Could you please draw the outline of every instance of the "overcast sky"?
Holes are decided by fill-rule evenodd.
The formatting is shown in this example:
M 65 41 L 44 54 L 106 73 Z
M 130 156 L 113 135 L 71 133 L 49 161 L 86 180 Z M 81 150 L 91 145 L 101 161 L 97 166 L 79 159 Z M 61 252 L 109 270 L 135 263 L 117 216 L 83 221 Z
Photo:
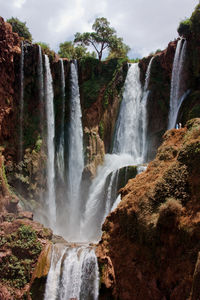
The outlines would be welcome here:
M 49 44 L 51 48 L 57 51 L 60 43 L 69 40 L 73 40 L 75 32 L 91 31 L 93 23 L 96 17 L 106 17 L 117 31 L 118 36 L 123 37 L 125 43 L 131 47 L 130 57 L 145 56 L 159 48 L 164 49 L 167 45 L 169 41 L 174 40 L 177 36 L 177 29 L 179 22 L 185 18 L 190 16 L 199 0 L 0 0 L 0 15 L 5 19 L 12 17 L 18 17 L 21 21 L 26 22 L 35 42 L 41 41 Z

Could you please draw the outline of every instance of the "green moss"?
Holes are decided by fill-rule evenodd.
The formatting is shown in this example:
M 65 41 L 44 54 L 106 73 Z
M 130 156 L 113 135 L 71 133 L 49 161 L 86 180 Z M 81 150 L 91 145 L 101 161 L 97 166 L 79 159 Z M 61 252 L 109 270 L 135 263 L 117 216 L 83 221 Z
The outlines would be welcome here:
M 100 121 L 99 126 L 99 135 L 102 140 L 104 137 L 104 128 L 103 121 Z
M 11 249 L 13 255 L 8 255 L 3 258 L 1 264 L 1 270 L 0 279 L 8 284 L 20 289 L 24 287 L 24 285 L 30 281 L 32 271 L 34 262 L 36 258 L 40 254 L 42 247 L 41 243 L 38 241 L 36 233 L 30 226 L 25 225 L 21 225 L 18 230 L 9 235 L 4 237 L 0 239 L 0 245 L 3 247 L 7 247 Z

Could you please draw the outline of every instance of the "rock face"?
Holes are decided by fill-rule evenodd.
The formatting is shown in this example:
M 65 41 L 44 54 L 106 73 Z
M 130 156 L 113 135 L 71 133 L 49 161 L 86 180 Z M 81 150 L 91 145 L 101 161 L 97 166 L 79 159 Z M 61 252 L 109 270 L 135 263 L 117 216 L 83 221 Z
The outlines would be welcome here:
M 147 170 L 129 181 L 127 185 L 121 190 L 122 200 L 117 209 L 108 216 L 103 226 L 103 234 L 98 251 L 102 274 L 102 300 L 107 292 L 111 290 L 114 299 L 132 300 L 137 299 L 189 299 L 190 293 L 193 300 L 198 294 L 197 286 L 199 281 L 199 260 L 197 260 L 200 244 L 200 230 L 199 200 L 200 194 L 200 119 L 193 119 L 187 123 L 186 128 L 167 131 L 164 136 L 164 141 L 158 150 L 155 160 L 150 163 Z
M 43 299 L 42 292 L 44 292 L 46 278 L 50 264 L 50 259 L 49 255 L 50 241 L 52 234 L 51 230 L 43 227 L 41 224 L 34 222 L 31 218 L 30 213 L 23 213 L 19 214 L 9 213 L 0 213 L 0 268 L 1 272 L 0 277 L 0 298 L 5 300 L 24 299 Z M 36 281 L 37 283 L 37 291 L 40 291 L 40 298 L 35 297 Z M 43 271 L 40 270 L 40 266 L 43 261 Z M 33 295 L 30 297 L 30 288 Z
M 147 104 L 147 115 L 148 145 L 149 151 L 148 156 L 148 160 L 155 158 L 156 150 L 160 144 L 162 136 L 167 128 L 168 120 L 169 105 L 170 93 L 170 88 L 172 68 L 174 56 L 176 48 L 176 42 L 171 42 L 165 50 L 160 52 L 156 53 L 152 62 L 150 79 L 148 88 L 150 91 Z M 150 60 L 152 56 L 142 59 L 139 64 L 141 71 L 141 80 L 144 84 L 146 70 Z
M 16 74 L 15 76 L 14 63 L 15 54 L 21 53 L 20 44 L 20 40 L 17 34 L 13 33 L 12 29 L 10 24 L 4 22 L 3 18 L 0 17 L 0 67 L 1 71 L 0 78 L 0 144 L 2 145 L 5 141 L 11 143 L 15 137 L 14 133 L 15 129 L 15 116 L 14 114 L 16 105 L 14 97 L 14 85 Z

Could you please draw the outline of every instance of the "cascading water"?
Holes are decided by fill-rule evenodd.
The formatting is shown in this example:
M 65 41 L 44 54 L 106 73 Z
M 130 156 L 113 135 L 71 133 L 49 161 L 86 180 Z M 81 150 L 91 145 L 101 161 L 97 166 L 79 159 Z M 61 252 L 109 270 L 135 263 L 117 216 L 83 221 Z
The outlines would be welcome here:
M 63 61 L 64 60 L 60 59 L 61 83 L 61 90 L 62 102 L 61 121 L 61 127 L 60 131 L 61 131 L 58 149 L 57 154 L 57 165 L 60 178 L 64 183 L 65 175 L 65 169 L 64 152 L 65 152 L 64 145 L 64 128 L 65 110 L 65 81 L 64 66 Z
M 114 197 L 113 188 L 113 184 L 116 184 L 119 169 L 126 166 L 144 163 L 146 150 L 144 149 L 146 145 L 145 141 L 146 135 L 146 104 L 148 96 L 148 88 L 151 64 L 153 59 L 151 59 L 147 72 L 145 84 L 144 93 L 142 91 L 142 87 L 140 81 L 140 70 L 138 64 L 132 64 L 129 68 L 125 83 L 125 87 L 124 91 L 118 119 L 116 124 L 116 128 L 113 146 L 113 154 L 105 156 L 104 166 L 99 167 L 96 178 L 94 179 L 89 191 L 89 195 L 85 210 L 84 219 L 82 220 L 81 229 L 83 239 L 96 240 L 100 238 L 101 234 L 101 225 L 112 208 L 119 200 L 114 201 L 117 197 L 117 191 Z
M 143 109 L 141 109 L 142 89 L 140 81 L 140 72 L 138 64 L 131 64 L 128 71 L 127 77 L 125 83 L 123 98 L 121 105 L 118 119 L 116 124 L 116 128 L 114 140 L 113 145 L 113 153 L 127 153 L 133 157 L 135 165 L 143 162 L 142 155 L 141 135 L 142 131 L 140 124 L 142 121 L 142 115 Z
M 187 43 L 185 39 L 180 39 L 177 44 L 176 50 L 174 58 L 172 73 L 171 85 L 170 98 L 170 108 L 168 120 L 168 129 L 174 128 L 175 126 L 178 113 L 179 109 L 179 104 L 181 100 L 184 93 L 181 89 L 182 85 L 183 87 L 182 81 L 182 77 L 185 58 L 186 50 Z
M 81 219 L 80 208 L 81 210 L 79 191 L 84 164 L 83 155 L 83 137 L 81 119 L 81 112 L 77 68 L 76 62 L 71 62 L 71 72 L 70 123 L 68 131 L 68 138 L 69 146 L 68 153 L 67 182 L 68 192 L 65 204 L 66 208 L 62 211 L 67 211 L 64 237 L 68 240 L 89 242 L 98 240 L 101 235 L 101 225 L 109 212 L 117 206 L 121 199 L 119 194 L 117 198 L 119 169 L 123 167 L 138 164 L 144 162 L 144 137 L 146 130 L 146 124 L 144 118 L 146 118 L 146 102 L 148 95 L 144 96 L 148 86 L 147 82 L 143 94 L 140 82 L 140 76 L 138 64 L 131 65 L 129 69 L 125 85 L 125 89 L 116 128 L 114 141 L 113 154 L 106 154 L 104 165 L 98 168 L 97 175 L 93 181 L 89 191 L 89 195 L 84 214 L 84 218 Z M 45 294 L 45 300 L 82 299 L 80 300 L 98 299 L 98 268 L 97 259 L 94 250 L 90 246 L 82 245 L 78 245 L 71 247 L 67 245 L 64 250 L 60 251 L 59 258 L 55 249 L 52 254 L 51 267 L 48 277 Z
M 117 170 L 125 166 L 133 165 L 134 161 L 133 157 L 129 154 L 124 154 L 119 155 L 117 154 L 109 154 L 105 155 L 105 160 L 103 166 L 98 167 L 97 175 L 93 181 L 89 191 L 89 196 L 86 205 L 86 209 L 84 214 L 84 218 L 81 225 L 81 234 L 83 241 L 96 241 L 100 238 L 101 234 L 101 226 L 104 220 L 105 216 L 107 216 L 110 211 L 112 206 L 112 202 L 106 202 L 110 200 L 109 195 L 109 191 L 107 196 L 106 190 L 109 186 L 109 182 L 107 182 L 108 176 L 110 175 L 112 181 L 116 183 Z
M 40 127 L 42 136 L 43 136 L 44 126 L 43 121 L 44 123 L 44 80 L 43 67 L 42 52 L 41 47 L 42 46 L 38 45 L 38 81 L 39 93 L 39 97 L 40 115 Z
M 69 142 L 68 170 L 67 178 L 68 178 L 68 198 L 69 206 L 68 204 L 69 217 L 68 215 L 69 220 L 68 229 L 67 227 L 68 232 L 67 236 L 68 240 L 75 240 L 79 239 L 80 235 L 80 198 L 79 196 L 81 179 L 84 166 L 83 149 L 83 141 L 82 120 L 81 122 L 82 115 L 81 110 L 79 89 L 78 78 L 77 62 L 75 61 L 71 63 L 71 74 L 70 78 L 71 86 L 70 109 L 70 122 L 68 134 Z
M 97 300 L 98 298 L 99 281 L 98 272 L 98 266 L 97 259 L 95 254 L 94 249 L 88 246 L 67 247 L 58 254 L 58 250 L 54 246 L 53 253 L 52 251 L 51 267 L 48 275 L 45 293 L 45 300 L 57 300 L 55 299 L 64 300 L 69 299 L 84 300 L 88 300 L 90 299 Z
M 54 113 L 54 105 L 53 101 L 54 97 L 52 81 L 52 77 L 50 68 L 49 59 L 47 55 L 45 55 L 45 96 L 46 109 L 47 121 L 47 186 L 46 205 L 47 203 L 49 221 L 50 225 L 54 228 L 56 221 L 56 211 L 55 188 L 55 169 L 54 165 L 55 153 L 54 138 L 55 134 Z
M 20 124 L 19 141 L 19 161 L 21 162 L 23 158 L 23 126 L 24 108 L 24 45 L 22 40 L 21 45 L 21 49 L 20 66 L 20 119 Z

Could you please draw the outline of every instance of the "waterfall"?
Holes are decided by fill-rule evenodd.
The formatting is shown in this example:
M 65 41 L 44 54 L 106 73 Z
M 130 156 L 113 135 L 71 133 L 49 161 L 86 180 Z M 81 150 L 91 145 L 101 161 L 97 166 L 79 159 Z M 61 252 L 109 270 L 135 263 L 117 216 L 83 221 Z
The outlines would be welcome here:
M 19 161 L 21 162 L 23 158 L 23 126 L 24 108 L 24 45 L 22 40 L 21 45 L 21 49 L 20 66 L 20 118 L 19 123 L 20 128 L 19 137 Z
M 42 136 L 43 136 L 44 126 L 44 92 L 44 80 L 43 67 L 42 52 L 41 47 L 42 46 L 38 45 L 38 79 L 39 94 L 39 98 L 40 116 L 40 127 Z
M 65 81 L 64 66 L 63 61 L 64 60 L 60 59 L 60 63 L 61 79 L 61 89 L 62 103 L 61 120 L 61 124 L 60 133 L 61 131 L 60 137 L 58 149 L 57 154 L 57 161 L 58 171 L 61 179 L 64 183 L 65 172 L 65 168 L 64 153 L 64 128 L 65 110 Z
M 171 86 L 170 97 L 170 108 L 168 120 L 168 129 L 174 128 L 176 123 L 176 120 L 179 108 L 179 103 L 183 94 L 182 89 L 181 91 L 182 85 L 182 77 L 185 58 L 186 50 L 187 43 L 185 39 L 180 39 L 177 44 L 173 65 L 172 72 Z
M 129 154 L 105 154 L 105 160 L 103 165 L 98 167 L 97 176 L 95 177 L 89 190 L 89 196 L 86 205 L 86 209 L 84 214 L 84 218 L 81 225 L 81 235 L 84 241 L 96 241 L 100 238 L 101 234 L 101 226 L 104 220 L 105 216 L 107 216 L 111 209 L 112 203 L 109 194 L 109 182 L 107 182 L 108 176 L 110 175 L 111 182 L 110 188 L 116 178 L 117 173 L 116 171 L 121 168 L 125 166 L 133 165 L 134 161 L 133 157 Z M 107 204 L 107 200 L 109 201 Z
M 135 164 L 142 162 L 142 153 L 141 136 L 142 130 L 139 123 L 142 123 L 143 103 L 141 103 L 142 95 L 142 87 L 140 81 L 140 72 L 138 64 L 132 64 L 129 68 L 125 84 L 122 103 L 121 104 L 119 115 L 116 125 L 116 129 L 115 134 L 113 145 L 113 153 L 126 153 L 130 154 L 134 158 Z
M 87 201 L 83 221 L 82 219 L 81 230 L 83 240 L 98 240 L 101 235 L 101 226 L 105 218 L 111 210 L 113 206 L 116 207 L 116 203 L 119 203 L 119 198 L 117 194 L 117 189 L 116 185 L 118 180 L 118 170 L 122 167 L 144 163 L 146 152 L 146 105 L 149 93 L 148 88 L 151 68 L 153 57 L 150 62 L 147 70 L 144 91 L 142 91 L 142 87 L 140 81 L 140 70 L 138 64 L 132 64 L 129 68 L 125 84 L 124 92 L 116 127 L 113 145 L 113 154 L 107 154 L 103 165 L 98 168 L 97 176 L 93 181 L 89 191 L 89 196 Z
M 53 101 L 54 97 L 53 89 L 52 78 L 49 61 L 49 59 L 47 55 L 45 55 L 45 100 L 46 104 L 47 126 L 47 190 L 46 203 L 48 208 L 49 220 L 50 225 L 54 227 L 54 226 L 56 222 L 56 211 L 55 188 L 55 174 L 54 159 L 55 153 L 54 138 L 55 134 L 54 115 L 54 105 Z
M 73 241 L 77 238 L 79 238 L 80 214 L 80 199 L 79 194 L 83 168 L 84 168 L 83 147 L 83 141 L 82 118 L 79 89 L 78 81 L 78 77 L 77 62 L 75 61 L 71 63 L 71 73 L 70 78 L 71 86 L 70 109 L 70 122 L 68 135 L 69 141 L 68 171 L 68 185 L 68 197 L 69 207 L 68 205 L 69 217 L 68 215 L 69 221 L 68 230 L 71 236 L 68 236 L 68 241 L 72 236 Z
M 90 299 L 93 300 L 97 300 L 98 298 L 99 281 L 98 272 L 98 266 L 97 259 L 95 254 L 94 249 L 88 246 L 84 246 L 68 247 L 68 245 L 60 255 L 58 259 L 57 251 L 53 250 L 52 255 L 50 271 L 49 270 L 47 281 L 45 293 L 45 300 L 57 300 L 55 299 L 63 300 L 67 299 L 86 300 Z
M 57 299 L 58 290 L 59 286 L 60 275 L 61 271 L 61 265 L 64 253 L 65 253 L 65 249 L 66 248 L 62 249 L 59 244 L 58 245 L 54 245 L 53 247 L 51 259 L 51 264 L 47 279 L 45 290 L 45 293 L 44 300 L 52 300 Z
M 149 86 L 150 77 L 151 73 L 151 68 L 154 57 L 152 57 L 148 65 L 147 70 L 145 76 L 145 82 L 143 94 L 141 104 L 142 102 L 141 109 L 141 125 L 140 125 L 142 132 L 141 137 L 142 135 L 142 141 L 141 145 L 142 149 L 141 154 L 142 152 L 142 162 L 145 162 L 148 148 L 147 145 L 147 103 L 149 95 L 149 91 L 150 92 L 148 88 Z

